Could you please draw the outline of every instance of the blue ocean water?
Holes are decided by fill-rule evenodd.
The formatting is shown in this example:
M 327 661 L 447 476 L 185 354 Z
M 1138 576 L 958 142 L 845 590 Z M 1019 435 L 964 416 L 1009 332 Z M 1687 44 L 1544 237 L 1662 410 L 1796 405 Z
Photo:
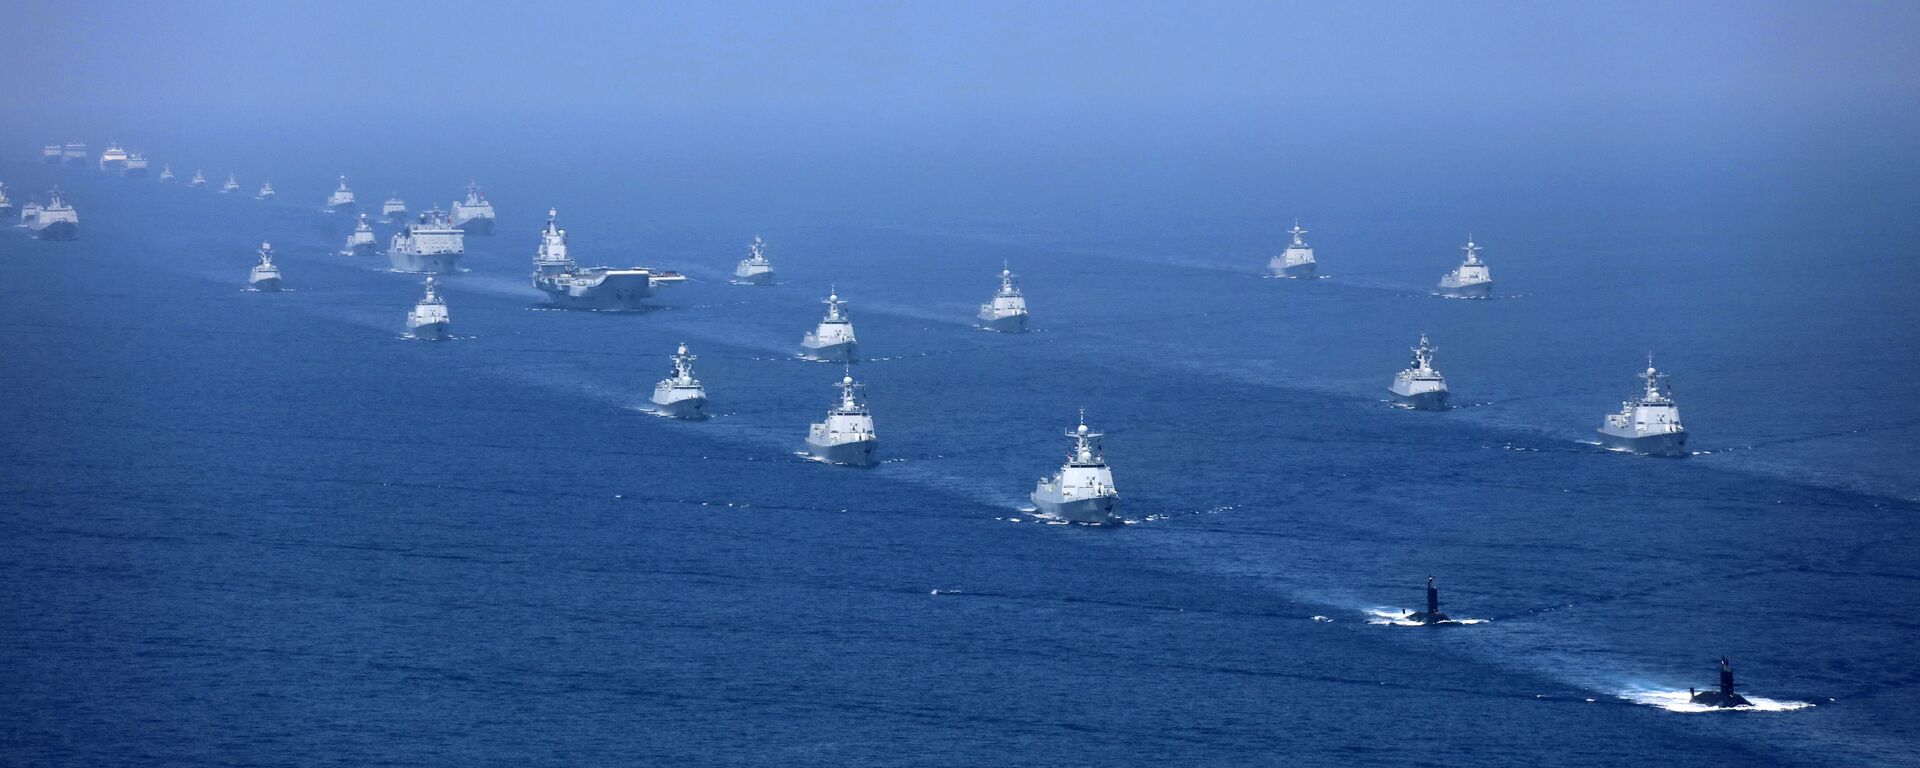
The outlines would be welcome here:
M 1150 205 L 1065 217 L 790 215 L 764 223 L 673 215 L 671 204 L 529 166 L 488 169 L 500 233 L 468 240 L 467 271 L 445 281 L 458 340 L 434 345 L 401 338 L 419 281 L 337 253 L 348 224 L 317 210 L 334 172 L 310 160 L 283 160 L 276 203 L 16 162 L 0 163 L 15 198 L 60 183 L 82 212 L 82 240 L 43 244 L 0 230 L 7 283 L 0 306 L 0 681 L 0 752 L 13 764 L 1324 765 L 1920 764 L 1915 606 L 1920 604 L 1920 401 L 1910 224 L 1871 227 L 1831 209 L 1804 218 L 1648 204 L 1631 222 L 1537 199 L 1467 224 L 1405 201 L 1383 210 L 1328 204 L 1302 214 L 1326 277 L 1305 282 L 1260 277 L 1290 217 L 1204 217 Z M 807 425 L 828 407 L 841 368 L 791 358 L 830 284 L 850 301 L 885 463 L 868 471 L 825 466 L 796 457 Z M 545 310 L 525 277 L 547 206 L 558 205 L 580 259 L 679 268 L 695 278 L 636 315 Z M 1057 466 L 1081 407 L 1101 430 L 1132 524 L 1116 529 L 1046 524 L 1021 512 L 1033 481 Z M 1635 389 L 1647 352 L 1669 371 L 1699 455 L 1667 461 L 1606 453 L 1588 444 L 1594 426 Z M 662 420 L 639 410 L 679 342 L 691 344 L 718 415 L 702 424 Z M 1384 389 L 1421 333 L 1430 335 L 1460 407 L 1442 414 L 1390 409 Z M 971 325 L 1003 261 L 1021 275 L 1037 332 L 1001 337 Z M 1490 302 L 1440 301 L 1426 291 L 1453 263 L 1471 225 L 1501 288 Z M 1693 712 L 1669 704 L 1690 686 L 1709 686 L 1723 654 L 1769 711 Z M 1486 622 L 1439 630 L 1391 626 L 1380 615 L 1418 606 L 1431 573 L 1451 614 Z M 780 285 L 732 287 L 724 279 L 755 233 L 768 238 Z M 453 198 L 467 178 L 391 173 L 414 210 Z M 242 291 L 258 242 L 273 242 L 289 292 Z M 376 206 L 395 182 L 355 173 L 362 206 Z

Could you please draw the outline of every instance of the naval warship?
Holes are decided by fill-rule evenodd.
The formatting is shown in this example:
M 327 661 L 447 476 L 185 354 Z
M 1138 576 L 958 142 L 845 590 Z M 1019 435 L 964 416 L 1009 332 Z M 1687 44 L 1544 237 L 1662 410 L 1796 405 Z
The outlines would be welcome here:
M 670 271 L 658 271 L 643 267 L 613 268 L 604 266 L 581 267 L 569 256 L 566 231 L 557 227 L 557 209 L 550 209 L 548 220 L 534 258 L 533 286 L 547 294 L 552 304 L 561 308 L 616 310 L 635 310 L 644 308 L 643 300 L 651 297 L 662 287 L 685 281 L 686 277 Z
M 197 188 L 203 188 L 208 184 L 200 170 L 196 170 L 189 183 L 190 187 Z
M 699 419 L 707 417 L 704 410 L 707 400 L 703 386 L 695 376 L 692 364 L 697 357 L 689 353 L 687 346 L 682 342 L 672 360 L 672 369 L 667 378 L 658 382 L 651 398 L 655 411 L 663 415 L 685 419 Z
M 121 173 L 124 178 L 142 178 L 148 176 L 150 161 L 140 152 L 130 152 Z
M 1271 257 L 1269 264 L 1269 269 L 1273 276 L 1285 278 L 1311 278 L 1315 276 L 1317 264 L 1312 247 L 1305 243 L 1302 237 L 1307 231 L 1299 226 L 1297 219 L 1292 229 L 1288 231 L 1292 238 L 1290 243 L 1281 254 Z
M 1390 388 L 1396 406 L 1418 410 L 1446 410 L 1449 393 L 1444 378 L 1431 366 L 1434 349 L 1429 343 L 1427 337 L 1423 334 L 1417 347 L 1412 349 L 1413 359 L 1409 367 L 1397 374 Z
M 158 181 L 164 183 L 171 182 L 175 179 L 175 175 L 171 170 L 170 165 L 163 165 L 163 169 L 161 173 L 158 177 Z
M 42 152 L 42 159 L 44 163 L 57 165 L 62 162 L 63 154 L 62 147 L 58 144 L 50 144 L 44 146 Z
M 834 406 L 828 412 L 826 421 L 811 424 L 806 443 L 810 455 L 830 463 L 858 466 L 874 465 L 877 439 L 871 415 L 861 396 L 864 387 L 856 384 L 849 373 L 839 383 L 841 394 Z
M 231 193 L 241 189 L 234 174 L 230 173 L 229 176 L 222 186 L 219 192 L 226 193 Z
M 983 328 L 1004 333 L 1024 333 L 1027 329 L 1029 315 L 1027 305 L 1010 269 L 1003 267 L 1000 277 L 1000 287 L 990 301 L 981 305 L 977 316 Z
M 1730 708 L 1746 706 L 1753 706 L 1750 701 L 1735 691 L 1734 675 L 1727 658 L 1723 656 L 1720 662 L 1718 690 L 1698 691 L 1692 688 L 1689 689 L 1691 703 L 1718 708 Z
M 282 278 L 279 268 L 272 262 L 272 252 L 270 243 L 263 242 L 258 252 L 259 263 L 251 269 L 249 280 L 249 288 L 255 291 L 270 292 L 278 292 L 281 288 Z
M 271 200 L 277 195 L 270 182 L 264 182 L 256 195 L 256 199 L 263 200 Z
M 750 244 L 748 257 L 738 263 L 731 282 L 741 285 L 772 285 L 774 278 L 774 271 L 765 253 L 765 242 L 757 235 Z
M 1030 497 L 1039 514 L 1068 521 L 1092 524 L 1115 524 L 1123 521 L 1118 515 L 1119 497 L 1110 469 L 1104 460 L 1100 441 L 1104 434 L 1091 431 L 1085 423 L 1083 410 L 1078 428 L 1065 432 L 1074 444 L 1060 470 L 1050 477 L 1039 480 Z
M 376 250 L 377 242 L 374 231 L 369 222 L 366 213 L 360 213 L 355 229 L 348 236 L 341 254 L 349 256 L 373 256 Z
M 326 211 L 335 212 L 350 211 L 356 207 L 356 201 L 355 196 L 348 186 L 347 179 L 344 175 L 339 178 L 339 184 L 336 190 L 331 193 L 326 202 Z
M 857 342 L 851 322 L 844 310 L 835 288 L 823 302 L 829 306 L 826 314 L 815 330 L 805 334 L 802 341 L 803 357 L 817 361 L 834 361 L 849 362 L 854 359 L 857 349 Z
M 1468 243 L 1462 249 L 1468 255 L 1459 267 L 1443 276 L 1438 285 L 1438 294 L 1445 297 L 1458 298 L 1486 299 L 1490 297 L 1493 283 L 1488 267 L 1478 258 L 1479 247 L 1470 238 Z
M 110 143 L 109 147 L 101 153 L 98 159 L 98 164 L 101 171 L 119 171 L 125 169 L 128 158 L 128 152 L 116 143 Z
M 400 224 L 406 221 L 408 212 L 404 201 L 395 192 L 383 203 L 381 215 L 384 223 L 393 224 Z
M 439 341 L 450 338 L 450 318 L 445 301 L 437 292 L 437 282 L 430 275 L 425 282 L 425 294 L 409 314 L 407 320 L 407 334 L 415 339 Z
M 50 202 L 43 206 L 30 206 L 22 212 L 23 223 L 34 236 L 42 240 L 76 240 L 79 229 L 79 220 L 76 212 L 70 204 L 66 202 L 59 191 L 55 190 L 51 193 Z M 33 215 L 28 218 L 29 211 Z
M 15 206 L 5 193 L 5 184 L 0 182 L 0 216 L 13 215 Z
M 83 166 L 88 154 L 86 146 L 83 142 L 74 141 L 64 145 L 62 152 L 62 159 L 67 165 L 76 166 Z
M 1637 400 L 1624 401 L 1620 412 L 1607 415 L 1602 426 L 1597 430 L 1601 444 L 1609 449 L 1658 456 L 1684 456 L 1687 433 L 1681 422 L 1677 406 L 1673 399 L 1668 376 L 1655 370 L 1650 354 L 1648 367 L 1642 375 L 1645 390 Z
M 457 262 L 464 253 L 464 232 L 451 226 L 445 213 L 434 207 L 420 214 L 417 222 L 409 224 L 391 238 L 388 254 L 394 271 L 414 273 L 449 273 L 455 271 Z
M 490 235 L 494 234 L 495 218 L 493 207 L 480 191 L 476 183 L 470 182 L 466 190 L 466 200 L 452 203 L 452 223 L 470 234 L 481 235 Z

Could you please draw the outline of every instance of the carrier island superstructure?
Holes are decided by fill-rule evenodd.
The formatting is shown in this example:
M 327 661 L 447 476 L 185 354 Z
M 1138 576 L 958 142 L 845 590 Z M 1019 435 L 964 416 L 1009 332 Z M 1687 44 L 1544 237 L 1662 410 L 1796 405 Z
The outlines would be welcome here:
M 1659 456 L 1684 456 L 1687 434 L 1672 394 L 1668 376 L 1657 371 L 1650 355 L 1647 368 L 1641 375 L 1645 386 L 1638 399 L 1624 401 L 1619 412 L 1607 415 L 1598 433 L 1601 444 L 1612 450 Z
M 1004 267 L 1000 275 L 1000 286 L 989 302 L 982 304 L 977 316 L 983 328 L 1004 333 L 1024 333 L 1027 329 L 1029 316 L 1027 304 L 1009 268 Z
M 414 273 L 450 273 L 455 271 L 457 262 L 464 253 L 464 231 L 451 226 L 445 214 L 436 207 L 420 214 L 418 221 L 411 223 L 392 237 L 388 251 L 390 262 L 394 271 Z
M 1064 433 L 1073 442 L 1066 461 L 1056 473 L 1039 481 L 1030 496 L 1038 514 L 1066 521 L 1094 524 L 1115 524 L 1123 521 L 1118 512 L 1120 499 L 1110 469 L 1104 459 L 1101 443 L 1102 433 L 1091 431 L 1085 422 L 1083 411 L 1078 427 Z
M 1418 346 L 1412 349 L 1413 357 L 1411 364 L 1396 375 L 1390 389 L 1394 404 L 1399 407 L 1418 410 L 1446 410 L 1449 393 L 1445 381 L 1441 374 L 1432 367 L 1434 349 L 1424 334 L 1420 338 Z
M 1467 256 L 1461 265 L 1443 276 L 1438 285 L 1438 294 L 1444 297 L 1457 298 L 1485 299 L 1490 297 L 1493 284 L 1489 268 L 1479 258 L 1478 253 L 1481 249 L 1470 237 L 1468 242 L 1462 249 Z
M 1292 229 L 1288 231 L 1292 239 L 1282 253 L 1272 257 L 1268 265 L 1272 276 L 1286 278 L 1310 278 L 1315 276 L 1317 264 L 1313 249 L 1301 238 L 1307 231 L 1299 226 L 1297 220 Z
M 862 387 L 856 383 L 849 373 L 839 381 L 840 396 L 828 412 L 825 421 L 811 424 L 806 443 L 808 453 L 817 459 L 831 463 L 856 466 L 869 466 L 876 463 L 875 453 L 877 438 L 872 417 L 864 401 Z
M 644 308 L 644 300 L 654 296 L 659 289 L 687 280 L 684 276 L 670 271 L 660 271 L 641 267 L 615 268 L 603 266 L 581 268 L 569 255 L 566 230 L 557 227 L 557 209 L 550 209 L 549 216 L 534 258 L 533 286 L 547 294 L 553 306 L 574 309 L 635 310 Z
M 804 334 L 801 344 L 803 357 L 817 361 L 838 362 L 852 361 L 857 353 L 857 340 L 850 320 L 844 311 L 844 303 L 838 295 L 837 288 L 830 289 L 830 295 L 823 301 L 828 307 L 826 314 L 814 330 Z
M 670 417 L 686 419 L 700 419 L 706 417 L 705 409 L 707 398 L 703 385 L 695 375 L 692 364 L 696 357 L 690 353 L 687 346 L 682 342 L 672 360 L 672 367 L 667 378 L 657 382 L 651 401 L 655 412 Z

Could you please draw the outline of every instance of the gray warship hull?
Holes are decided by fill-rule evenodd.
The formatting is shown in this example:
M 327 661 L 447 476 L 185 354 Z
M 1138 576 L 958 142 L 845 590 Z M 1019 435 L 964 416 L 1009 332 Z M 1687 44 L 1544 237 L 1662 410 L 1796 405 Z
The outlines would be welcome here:
M 1317 262 L 1307 262 L 1309 263 L 1296 264 L 1282 267 L 1273 271 L 1274 277 L 1297 279 L 1313 278 L 1317 271 Z
M 451 336 L 450 323 L 434 323 L 412 327 L 409 331 L 409 335 L 416 339 L 434 341 L 448 340 Z
M 1446 298 L 1485 299 L 1490 298 L 1493 284 L 1489 281 L 1461 286 L 1443 286 L 1438 289 L 1437 294 Z
M 774 273 L 770 271 L 766 271 L 744 276 L 737 274 L 730 280 L 735 284 L 744 285 L 771 285 L 774 281 Z
M 573 285 L 536 278 L 535 286 L 547 294 L 550 303 L 558 308 L 596 310 L 639 310 L 648 308 L 644 301 L 655 294 L 650 276 L 644 274 L 622 275 L 607 275 L 603 281 L 593 285 Z
M 841 343 L 815 347 L 802 344 L 802 355 L 811 360 L 826 362 L 850 362 L 854 360 L 857 352 L 857 342 Z
M 260 280 L 251 281 L 249 287 L 251 290 L 259 292 L 279 292 L 281 289 L 281 278 L 269 278 Z
M 1415 394 L 1403 394 L 1390 390 L 1393 400 L 1393 404 L 1397 407 L 1415 410 L 1440 411 L 1448 409 L 1448 392 L 1444 390 L 1427 392 Z
M 35 237 L 42 240 L 57 241 L 69 241 L 77 239 L 79 228 L 77 224 L 73 222 L 62 221 L 43 225 L 36 224 L 30 228 Z
M 343 204 L 337 204 L 329 206 L 328 210 L 335 213 L 351 213 L 357 209 L 355 203 L 345 203 Z
M 455 272 L 461 253 L 418 254 L 399 252 L 390 249 L 389 253 L 392 269 L 397 272 L 442 274 Z
M 345 251 L 346 255 L 358 257 L 369 257 L 375 255 L 377 250 L 375 243 L 360 243 L 352 246 Z
M 494 235 L 495 219 L 488 217 L 470 219 L 455 226 L 470 235 L 489 236 Z
M 877 441 L 872 440 L 835 444 L 820 443 L 809 437 L 806 442 L 808 453 L 816 458 L 830 463 L 853 466 L 870 466 L 876 464 L 875 453 Z
M 981 327 L 993 331 L 1004 333 L 1026 333 L 1028 315 L 1021 314 L 992 319 L 980 318 Z
M 703 397 L 697 397 L 678 400 L 664 403 L 657 400 L 652 401 L 652 410 L 659 415 L 680 419 L 698 420 L 706 418 L 707 414 L 705 410 L 707 399 Z
M 1056 501 L 1036 494 L 1031 497 L 1038 513 L 1050 517 L 1075 522 L 1094 524 L 1115 524 L 1123 521 L 1118 512 L 1119 498 L 1110 496 L 1064 501 Z
M 1688 435 L 1685 431 L 1643 436 L 1631 436 L 1611 434 L 1603 429 L 1596 432 L 1600 443 L 1606 449 L 1651 456 L 1678 457 L 1689 455 L 1685 448 Z

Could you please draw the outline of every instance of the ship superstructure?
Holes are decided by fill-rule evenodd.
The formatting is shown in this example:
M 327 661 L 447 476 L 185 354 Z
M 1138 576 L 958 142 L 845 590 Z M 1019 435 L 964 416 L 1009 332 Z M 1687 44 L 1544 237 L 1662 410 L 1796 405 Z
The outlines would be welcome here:
M 682 342 L 672 360 L 672 367 L 667 378 L 658 382 L 651 398 L 655 411 L 663 415 L 686 419 L 698 419 L 707 417 L 704 409 L 707 403 L 707 397 L 703 386 L 694 373 L 693 362 L 697 357 L 690 354 L 687 346 Z
M 5 193 L 5 184 L 0 182 L 0 216 L 13 215 L 15 206 Z
M 450 316 L 445 300 L 437 293 L 437 281 L 431 276 L 425 281 L 425 294 L 409 314 L 406 322 L 408 335 L 415 339 L 439 341 L 450 339 Z
M 603 266 L 581 267 L 569 255 L 566 231 L 557 227 L 557 209 L 550 209 L 548 220 L 534 258 L 533 286 L 547 294 L 553 306 L 574 309 L 635 310 L 644 308 L 644 300 L 653 296 L 661 288 L 684 281 L 685 277 L 678 273 L 641 267 L 617 268 Z
M 220 190 L 221 194 L 230 193 L 240 190 L 240 186 L 235 175 L 230 173 Z
M 452 226 L 444 212 L 435 207 L 419 214 L 418 221 L 410 224 L 392 237 L 388 253 L 393 269 L 400 272 L 421 273 L 449 273 L 455 271 L 457 261 L 464 253 L 464 231 Z
M 1423 333 L 1417 347 L 1412 348 L 1413 358 L 1410 366 L 1397 374 L 1390 388 L 1396 406 L 1418 410 L 1446 410 L 1449 393 L 1445 381 L 1441 374 L 1432 367 L 1433 354 L 1436 350 Z
M 1442 296 L 1453 298 L 1485 299 L 1490 297 L 1493 284 L 1489 268 L 1479 258 L 1478 253 L 1481 249 L 1470 237 L 1468 242 L 1462 249 L 1466 254 L 1466 258 L 1460 266 L 1443 276 L 1438 285 L 1438 293 Z
M 197 188 L 204 188 L 208 183 L 200 170 L 196 170 L 189 183 L 190 187 Z
M 278 267 L 273 263 L 271 243 L 263 242 L 258 252 L 259 263 L 253 267 L 249 276 L 249 288 L 254 291 L 275 292 L 281 289 L 282 276 Z
M 76 166 L 83 166 L 88 156 L 88 151 L 85 143 L 76 141 L 67 143 L 62 150 L 62 159 L 67 165 Z
M 256 195 L 256 199 L 265 200 L 271 200 L 277 195 L 270 182 L 264 182 Z
M 823 301 L 828 307 L 826 314 L 814 330 L 806 333 L 801 342 L 804 357 L 819 361 L 835 361 L 846 362 L 854 360 L 857 350 L 857 341 L 852 324 L 844 309 L 844 302 L 838 297 L 836 288 L 830 290 L 830 295 Z
M 407 220 L 408 211 L 405 202 L 398 196 L 396 192 L 383 203 L 381 214 L 384 223 L 394 224 L 403 223 Z
M 742 285 L 771 285 L 774 280 L 774 270 L 765 253 L 765 242 L 757 235 L 750 244 L 748 257 L 738 263 L 731 282 Z
M 351 211 L 356 205 L 355 195 L 349 187 L 346 178 L 343 174 L 339 179 L 338 187 L 329 196 L 326 202 L 326 210 L 334 212 Z
M 864 387 L 856 384 L 849 373 L 839 381 L 840 396 L 828 413 L 825 421 L 811 424 L 806 443 L 810 455 L 830 463 L 858 466 L 869 466 L 876 463 L 875 453 L 877 438 L 872 417 L 864 400 Z
M 377 247 L 377 239 L 365 213 L 360 213 L 355 229 L 348 235 L 341 255 L 356 256 L 373 256 Z
M 142 153 L 136 151 L 130 153 L 121 172 L 123 177 L 130 178 L 141 178 L 148 175 L 150 162 Z
M 490 235 L 494 233 L 495 213 L 492 205 L 480 190 L 476 183 L 470 182 L 466 189 L 466 197 L 464 201 L 453 202 L 452 224 L 474 235 Z
M 98 159 L 99 168 L 103 171 L 120 171 L 125 169 L 129 155 L 126 150 L 115 143 L 110 143 L 108 148 L 101 153 Z
M 1687 434 L 1672 394 L 1668 376 L 1657 371 L 1649 354 L 1648 367 L 1641 375 L 1645 387 L 1639 398 L 1623 402 L 1620 412 L 1607 415 L 1598 432 L 1601 444 L 1609 449 L 1658 456 L 1684 456 Z
M 1270 258 L 1269 269 L 1273 276 L 1286 278 L 1314 278 L 1317 268 L 1317 262 L 1312 247 L 1305 242 L 1302 236 L 1308 231 L 1300 227 L 1297 220 L 1288 232 L 1292 239 L 1282 253 Z
M 1030 496 L 1038 514 L 1067 521 L 1094 524 L 1112 524 L 1122 522 L 1118 512 L 1120 498 L 1109 467 L 1104 460 L 1101 442 L 1104 435 L 1088 428 L 1082 411 L 1079 426 L 1064 433 L 1073 443 L 1065 462 L 1054 475 L 1040 479 Z
M 57 189 L 51 193 L 49 202 L 43 206 L 30 205 L 22 213 L 22 224 L 37 238 L 43 240 L 77 240 L 79 225 L 78 214 Z
M 1000 275 L 1000 286 L 989 302 L 982 304 L 977 315 L 982 327 L 989 330 L 1005 333 L 1023 333 L 1027 330 L 1029 315 L 1027 304 L 1010 268 L 1004 267 Z

